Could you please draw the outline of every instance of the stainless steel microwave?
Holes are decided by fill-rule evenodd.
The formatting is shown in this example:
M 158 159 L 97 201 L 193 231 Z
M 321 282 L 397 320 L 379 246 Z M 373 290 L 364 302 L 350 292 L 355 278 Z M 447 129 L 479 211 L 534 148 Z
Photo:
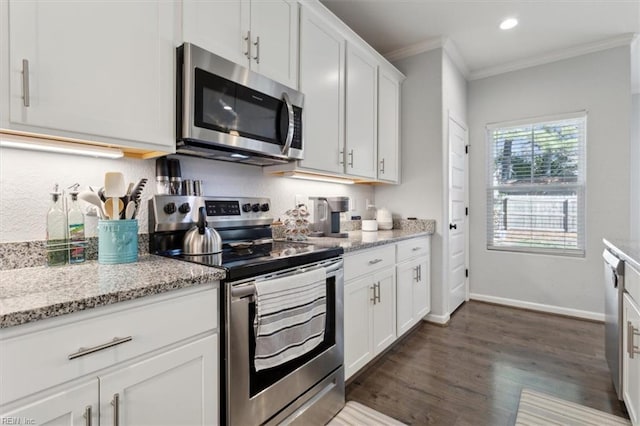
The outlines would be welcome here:
M 280 164 L 303 158 L 302 117 L 304 95 L 299 92 L 190 43 L 184 43 L 177 51 L 177 132 L 176 153 L 213 159 L 259 165 Z

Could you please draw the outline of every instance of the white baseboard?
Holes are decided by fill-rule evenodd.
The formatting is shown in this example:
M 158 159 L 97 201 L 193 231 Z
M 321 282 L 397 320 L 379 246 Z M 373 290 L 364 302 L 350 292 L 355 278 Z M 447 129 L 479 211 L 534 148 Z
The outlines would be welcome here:
M 551 313 L 595 321 L 604 322 L 604 314 L 600 313 L 580 310 L 530 302 L 493 296 L 473 293 L 470 293 L 470 299 L 480 301 L 532 310 L 537 311 Z
M 438 324 L 442 325 L 448 323 L 450 319 L 450 314 L 444 315 L 427 314 L 423 319 L 424 320 L 429 322 Z

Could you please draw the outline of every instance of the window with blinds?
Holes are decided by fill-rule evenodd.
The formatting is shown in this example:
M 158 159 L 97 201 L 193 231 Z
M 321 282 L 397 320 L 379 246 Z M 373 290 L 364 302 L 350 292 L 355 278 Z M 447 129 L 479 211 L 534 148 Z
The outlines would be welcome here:
M 581 113 L 543 121 L 511 123 L 506 123 L 488 126 L 487 249 L 584 256 L 585 250 L 585 177 L 586 113 Z

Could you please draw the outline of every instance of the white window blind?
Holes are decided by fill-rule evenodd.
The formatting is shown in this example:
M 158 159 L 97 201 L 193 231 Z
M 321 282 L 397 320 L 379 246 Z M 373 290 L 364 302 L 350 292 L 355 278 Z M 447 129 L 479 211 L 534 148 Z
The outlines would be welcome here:
M 585 176 L 586 114 L 582 113 L 577 115 L 534 122 L 510 123 L 488 126 L 487 249 L 585 256 Z

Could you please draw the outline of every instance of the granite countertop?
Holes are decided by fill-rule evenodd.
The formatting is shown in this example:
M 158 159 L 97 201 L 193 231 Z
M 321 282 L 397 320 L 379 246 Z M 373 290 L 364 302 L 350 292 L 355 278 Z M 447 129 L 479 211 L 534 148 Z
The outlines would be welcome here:
M 140 256 L 136 263 L 109 265 L 103 265 L 95 261 L 88 261 L 82 264 L 57 267 L 35 267 L 0 271 L 0 328 L 5 328 L 105 305 L 211 282 L 223 279 L 226 273 L 224 269 L 204 266 L 152 255 Z
M 103 265 L 92 259 L 82 264 L 57 267 L 39 266 L 0 270 L 0 329 L 128 300 L 224 279 L 226 272 L 221 268 L 210 267 L 148 254 L 140 255 L 138 262 L 127 264 Z M 430 220 L 398 222 L 403 228 L 384 231 L 370 232 L 354 230 L 348 232 L 348 238 L 331 238 L 325 237 L 311 238 L 305 242 L 324 247 L 342 247 L 346 253 L 388 244 L 407 239 L 434 234 L 435 222 Z M 16 244 L 16 249 L 4 248 L 8 258 L 22 259 L 22 245 Z
M 343 247 L 345 254 L 348 253 L 383 245 L 390 244 L 400 241 L 417 237 L 430 235 L 434 232 L 428 231 L 395 229 L 393 230 L 381 230 L 373 232 L 357 230 L 348 232 L 348 238 L 311 237 L 306 241 L 319 246 L 330 247 Z
M 640 241 L 636 240 L 614 239 L 603 239 L 604 244 L 620 255 L 625 261 L 630 263 L 635 269 L 640 269 Z

